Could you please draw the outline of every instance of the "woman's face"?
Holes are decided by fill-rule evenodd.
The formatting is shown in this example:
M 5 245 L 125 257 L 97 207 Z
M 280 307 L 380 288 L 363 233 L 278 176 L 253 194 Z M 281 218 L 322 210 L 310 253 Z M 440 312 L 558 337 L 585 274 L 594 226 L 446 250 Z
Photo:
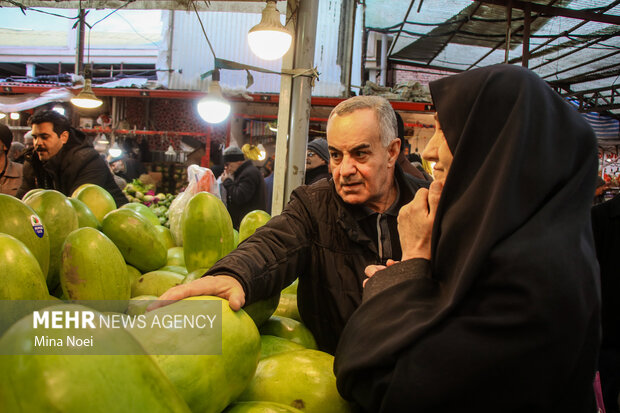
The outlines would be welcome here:
M 444 183 L 448 173 L 452 162 L 453 156 L 448 146 L 446 139 L 436 116 L 435 117 L 435 132 L 431 139 L 426 146 L 422 154 L 422 157 L 429 162 L 434 162 L 433 171 L 434 180 Z

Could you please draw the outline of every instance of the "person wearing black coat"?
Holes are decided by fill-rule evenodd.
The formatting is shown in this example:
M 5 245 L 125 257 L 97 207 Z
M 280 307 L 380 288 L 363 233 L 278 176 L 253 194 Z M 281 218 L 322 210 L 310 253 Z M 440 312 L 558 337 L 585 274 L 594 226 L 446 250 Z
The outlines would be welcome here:
M 382 413 L 404 412 L 431 413 L 466 412 L 595 413 L 596 406 L 593 388 L 600 338 L 600 284 L 589 213 L 597 170 L 597 147 L 594 133 L 583 117 L 534 73 L 520 66 L 496 65 L 461 73 L 429 83 L 437 114 L 436 129 L 422 156 L 434 163 L 434 181 L 428 190 L 419 190 L 413 202 L 401 209 L 398 228 L 403 252 L 402 262 L 366 268 L 369 278 L 364 287 L 362 303 L 347 322 L 336 351 L 334 368 L 340 393 L 365 412 Z
M 241 222 L 245 215 L 250 212 L 256 210 L 261 210 L 266 211 L 266 192 L 264 179 L 262 174 L 258 168 L 253 164 L 251 160 L 246 160 L 242 151 L 237 147 L 229 147 L 224 152 L 224 157 L 225 169 L 221 176 L 222 186 L 224 187 L 226 196 L 226 206 L 233 222 L 233 227 L 238 230 Z
M 296 188 L 281 214 L 275 216 L 235 249 L 212 266 L 202 279 L 168 290 L 153 307 L 165 305 L 166 300 L 176 300 L 192 295 L 217 295 L 228 300 L 231 308 L 237 310 L 243 306 L 275 295 L 298 277 L 298 306 L 301 319 L 314 335 L 319 349 L 333 354 L 344 325 L 361 302 L 364 268 L 370 264 L 385 264 L 389 259 L 400 260 L 401 252 L 396 226 L 398 210 L 410 201 L 419 189 L 427 186 L 426 182 L 404 174 L 396 162 L 400 146 L 394 112 L 388 100 L 375 96 L 357 96 L 344 101 L 335 107 L 329 117 L 327 130 L 332 178 Z
M 328 144 L 326 140 L 322 138 L 317 138 L 308 143 L 306 154 L 306 168 L 304 182 L 306 185 L 310 185 L 322 179 L 330 179 L 331 177 L 328 166 L 329 160 L 329 155 Z
M 620 411 L 619 403 L 620 387 L 620 267 L 618 259 L 620 252 L 620 193 L 610 200 L 592 207 L 591 216 L 598 261 L 600 266 L 602 307 L 602 339 L 599 363 L 602 391 L 607 413 L 616 413 Z
M 35 188 L 54 189 L 69 197 L 80 185 L 88 183 L 97 185 L 107 190 L 114 199 L 117 207 L 126 204 L 128 200 L 115 182 L 107 163 L 93 147 L 82 132 L 70 126 L 68 119 L 55 111 L 43 111 L 34 115 L 29 119 L 29 123 L 32 127 L 32 134 L 35 146 L 25 151 L 22 184 L 16 196 L 20 198 L 28 191 Z

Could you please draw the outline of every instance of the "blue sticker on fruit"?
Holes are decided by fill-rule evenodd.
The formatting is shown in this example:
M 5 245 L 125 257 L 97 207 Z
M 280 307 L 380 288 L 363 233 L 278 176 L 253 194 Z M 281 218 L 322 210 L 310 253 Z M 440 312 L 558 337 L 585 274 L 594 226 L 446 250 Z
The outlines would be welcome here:
M 42 238 L 44 234 L 44 228 L 41 221 L 39 217 L 35 215 L 31 215 L 30 218 L 31 224 L 36 235 L 40 238 Z

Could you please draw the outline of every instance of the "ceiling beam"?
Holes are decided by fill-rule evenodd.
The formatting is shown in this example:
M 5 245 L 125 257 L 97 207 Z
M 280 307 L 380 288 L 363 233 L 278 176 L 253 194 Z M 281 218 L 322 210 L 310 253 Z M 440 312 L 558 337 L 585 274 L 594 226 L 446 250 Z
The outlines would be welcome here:
M 513 8 L 524 10 L 528 4 L 532 12 L 544 14 L 550 16 L 554 16 L 572 18 L 596 22 L 618 25 L 620 25 L 620 16 L 616 16 L 598 13 L 587 10 L 574 10 L 561 7 L 549 6 L 531 2 L 527 2 L 520 0 L 471 0 L 477 2 L 502 6 L 507 6 L 511 2 L 512 9 Z

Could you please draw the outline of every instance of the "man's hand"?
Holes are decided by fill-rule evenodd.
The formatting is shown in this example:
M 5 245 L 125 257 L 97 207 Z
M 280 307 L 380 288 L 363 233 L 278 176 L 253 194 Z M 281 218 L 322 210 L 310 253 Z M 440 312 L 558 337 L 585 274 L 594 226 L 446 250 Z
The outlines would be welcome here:
M 230 308 L 237 312 L 245 303 L 245 294 L 241 284 L 234 278 L 229 276 L 222 275 L 218 276 L 208 276 L 198 279 L 187 284 L 181 284 L 170 289 L 160 296 L 157 302 L 152 303 L 146 310 L 151 311 L 168 304 L 166 301 L 174 301 L 193 296 L 200 296 L 205 295 L 216 296 L 228 300 Z
M 433 225 L 437 208 L 443 187 L 443 182 L 437 181 L 433 181 L 428 190 L 423 188 L 418 190 L 413 200 L 400 209 L 398 217 L 398 229 L 402 251 L 402 260 L 417 258 L 431 259 L 431 237 Z
M 221 182 L 223 182 L 227 179 L 230 179 L 231 177 L 231 175 L 227 172 L 229 171 L 225 169 L 222 173 L 221 176 Z
M 388 259 L 386 263 L 387 264 L 386 266 L 380 265 L 370 265 L 365 268 L 365 274 L 368 278 L 363 281 L 363 286 L 364 288 L 368 279 L 375 275 L 375 273 L 388 267 L 400 261 L 395 261 L 391 259 Z

